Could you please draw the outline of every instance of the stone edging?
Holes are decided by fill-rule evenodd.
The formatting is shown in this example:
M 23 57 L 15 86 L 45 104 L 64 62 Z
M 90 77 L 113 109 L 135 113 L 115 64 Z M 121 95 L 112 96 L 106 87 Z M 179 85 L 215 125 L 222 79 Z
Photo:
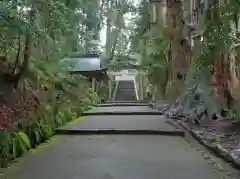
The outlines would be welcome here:
M 149 104 L 147 103 L 104 103 L 100 104 L 94 106 L 96 107 L 114 107 L 117 106 L 115 107 L 120 106 L 149 106 Z
M 131 129 L 86 129 L 88 128 L 84 129 L 78 128 L 80 129 L 57 129 L 56 132 L 57 135 L 108 135 L 106 134 L 111 135 L 160 135 L 175 136 L 185 137 L 185 132 L 177 129 L 172 131 L 164 130 L 149 130 Z
M 231 163 L 235 168 L 240 169 L 240 158 L 234 154 L 229 151 L 225 149 L 219 144 L 211 144 L 204 139 L 203 138 L 199 133 L 191 129 L 185 124 L 181 121 L 178 120 L 177 122 L 178 124 L 179 125 L 187 131 L 198 141 L 203 145 L 213 152 L 216 155 L 222 158 L 223 159 L 227 162 Z
M 216 155 L 220 157 L 227 162 L 232 164 L 234 168 L 240 169 L 240 157 L 237 156 L 229 151 L 225 149 L 219 144 L 211 144 L 204 139 L 203 138 L 200 134 L 190 128 L 180 120 L 178 119 L 172 120 L 170 118 L 168 122 L 178 128 L 182 128 L 186 131 L 190 131 L 189 132 L 199 143 L 203 145 L 208 149 L 214 153 Z M 153 104 L 151 107 L 155 109 L 156 109 L 155 105 Z M 168 116 L 165 114 L 168 119 L 171 116 Z
M 146 100 L 142 100 L 130 101 L 122 101 L 110 100 L 106 100 L 105 103 L 127 103 L 125 102 L 129 103 L 133 103 L 137 104 L 141 103 L 139 104 L 144 103 L 148 103 L 150 102 Z

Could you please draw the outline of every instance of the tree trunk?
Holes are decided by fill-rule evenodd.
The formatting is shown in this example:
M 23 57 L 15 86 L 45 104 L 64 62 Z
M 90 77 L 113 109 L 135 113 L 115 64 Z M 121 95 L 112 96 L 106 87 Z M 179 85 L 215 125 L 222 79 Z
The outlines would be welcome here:
M 213 93 L 216 99 L 222 107 L 228 108 L 231 107 L 233 99 L 229 90 L 229 82 L 231 81 L 230 76 L 230 63 L 229 55 L 227 54 L 220 53 L 213 48 L 213 56 L 214 60 L 213 64 L 212 81 L 212 85 Z M 220 25 L 221 25 L 221 16 L 218 8 L 215 8 L 210 11 L 209 12 L 209 19 L 207 20 L 210 20 Z M 208 6 L 209 4 L 209 8 L 214 7 L 219 7 L 217 6 L 222 5 L 224 4 L 219 4 L 219 0 L 210 0 Z
M 181 92 L 185 74 L 187 69 L 187 65 L 188 63 L 184 54 L 182 50 L 181 45 L 182 40 L 184 37 L 184 24 L 182 23 L 183 17 L 183 2 L 180 0 L 168 0 L 167 3 L 167 18 L 170 35 L 170 51 L 171 67 L 167 88 L 167 97 L 173 99 L 175 99 L 180 93 Z
M 24 58 L 20 70 L 19 68 L 19 72 L 10 77 L 10 80 L 13 85 L 14 85 L 14 88 L 18 88 L 17 87 L 20 81 L 26 73 L 29 67 L 30 58 L 31 58 L 32 45 L 32 41 L 31 32 L 28 30 L 26 34 L 25 41 L 25 45 L 23 53 L 24 53 Z M 35 13 L 34 9 L 29 12 L 29 23 L 32 25 L 35 19 Z
M 13 66 L 12 70 L 13 71 L 11 72 L 13 76 L 15 73 L 15 71 L 19 62 L 20 58 L 21 50 L 21 36 L 19 33 L 18 40 L 18 48 L 16 56 L 16 59 Z
M 229 60 L 226 55 L 221 54 L 220 59 L 214 58 L 213 68 L 212 83 L 213 93 L 220 105 L 221 103 L 223 107 L 231 107 L 232 101 L 233 100 L 231 96 L 231 94 L 229 90 L 229 81 L 231 80 L 230 77 L 230 71 Z
M 166 15 L 167 9 L 166 0 L 161 0 L 163 1 L 153 1 L 151 5 L 152 12 L 151 13 L 152 17 L 151 18 L 151 29 L 150 29 L 153 36 L 159 36 L 159 34 L 164 33 L 164 32 L 166 25 Z M 166 73 L 167 69 L 162 69 L 161 71 L 157 72 L 156 71 L 156 74 L 159 78 L 159 80 L 155 81 L 154 84 L 154 90 L 153 92 L 155 101 L 156 100 L 163 100 L 165 97 L 166 85 L 165 81 L 167 77 Z M 146 50 L 145 48 L 142 50 Z M 155 70 L 157 71 L 157 69 Z
M 117 27 L 116 26 L 117 23 L 119 23 L 118 21 L 120 17 L 121 16 L 122 16 L 121 12 L 117 12 L 117 15 L 116 22 L 111 22 L 110 17 L 111 19 L 110 15 L 107 18 L 107 22 L 106 39 L 105 51 L 104 53 L 105 63 L 109 63 L 112 60 L 116 46 L 118 40 L 118 36 L 121 29 Z M 109 13 L 111 14 L 113 13 Z M 114 26 L 116 27 L 113 27 Z

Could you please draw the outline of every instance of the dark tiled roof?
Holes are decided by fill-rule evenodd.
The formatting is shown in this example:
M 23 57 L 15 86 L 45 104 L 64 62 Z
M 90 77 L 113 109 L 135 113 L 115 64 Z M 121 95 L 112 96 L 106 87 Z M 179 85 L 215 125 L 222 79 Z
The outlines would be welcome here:
M 65 71 L 74 72 L 94 71 L 100 71 L 107 68 L 102 67 L 100 56 L 99 54 L 81 54 L 76 52 L 74 53 L 73 53 L 67 57 L 61 60 L 60 61 L 60 68 Z

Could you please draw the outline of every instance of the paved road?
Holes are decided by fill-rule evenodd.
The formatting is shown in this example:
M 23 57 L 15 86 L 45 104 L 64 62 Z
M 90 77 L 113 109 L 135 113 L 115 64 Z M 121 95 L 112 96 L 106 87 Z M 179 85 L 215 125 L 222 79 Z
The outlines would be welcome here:
M 1 178 L 10 179 L 124 179 L 214 179 L 221 179 L 220 173 L 215 170 L 202 156 L 200 152 L 198 152 L 186 142 L 185 138 L 179 137 L 175 137 L 156 135 L 99 135 L 88 135 L 82 136 L 78 135 L 72 136 L 64 135 L 66 136 L 57 136 L 45 147 L 41 148 L 29 153 L 24 157 L 20 158 L 18 163 L 13 164 L 10 168 L 5 171 L 5 175 Z M 173 131 L 173 127 L 165 123 L 165 119 L 160 116 L 153 116 L 139 115 L 137 116 L 91 116 L 88 120 L 83 120 L 71 127 L 95 127 L 99 128 L 103 127 L 128 128 L 138 128 L 149 129 L 162 128 Z M 150 110 L 147 108 L 137 107 L 133 110 Z
M 195 151 L 182 137 L 152 136 L 98 136 L 59 136 L 55 138 L 56 141 L 48 147 L 43 149 L 38 153 L 29 155 L 22 159 L 18 163 L 14 164 L 6 175 L 6 179 L 124 179 L 210 179 L 220 179 L 219 175 L 208 162 L 204 160 L 200 153 Z
M 108 116 L 88 116 L 86 120 L 80 120 L 79 122 L 61 127 L 64 129 L 77 129 L 81 128 L 86 129 L 130 129 L 151 130 L 169 130 L 173 131 L 177 129 L 171 125 L 168 124 L 166 118 L 162 116 L 156 115 L 149 115 L 151 116 L 143 115 L 142 116 L 136 115 L 130 116 L 126 115 L 122 115 L 116 116 L 106 115 Z

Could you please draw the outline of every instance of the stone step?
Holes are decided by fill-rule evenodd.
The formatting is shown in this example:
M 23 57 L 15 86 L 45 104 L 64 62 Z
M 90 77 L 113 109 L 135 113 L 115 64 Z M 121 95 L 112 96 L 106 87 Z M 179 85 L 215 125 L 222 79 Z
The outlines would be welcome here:
M 135 92 L 134 85 L 134 81 L 125 81 L 121 80 L 123 81 L 119 81 L 117 92 L 115 100 L 118 101 L 133 101 L 137 100 L 137 98 Z

